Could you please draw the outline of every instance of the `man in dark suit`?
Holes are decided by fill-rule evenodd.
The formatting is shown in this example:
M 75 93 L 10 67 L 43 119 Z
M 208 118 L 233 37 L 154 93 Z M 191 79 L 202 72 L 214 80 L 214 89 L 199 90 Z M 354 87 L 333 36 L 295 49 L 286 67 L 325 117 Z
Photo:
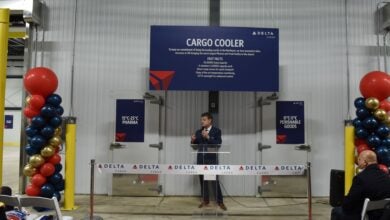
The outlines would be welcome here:
M 221 134 L 221 130 L 218 128 L 212 125 L 213 119 L 212 115 L 207 112 L 201 115 L 201 124 L 202 128 L 196 131 L 196 133 L 191 136 L 191 144 L 198 144 L 197 164 L 203 164 L 214 165 L 218 164 L 218 155 L 215 153 L 201 153 L 206 152 L 208 147 L 215 147 L 222 143 Z M 204 181 L 204 176 L 200 175 L 201 194 L 203 200 L 199 207 L 200 208 L 209 205 L 209 191 L 208 182 Z M 220 186 L 219 181 L 217 176 L 216 180 L 211 183 L 213 189 L 216 196 L 216 201 L 220 208 L 224 210 L 228 210 L 227 209 L 223 202 L 223 197 Z
M 344 198 L 342 206 L 333 208 L 332 213 L 331 220 L 357 220 L 361 219 L 361 213 L 363 206 L 365 198 L 369 198 L 371 200 L 379 200 L 387 198 L 390 198 L 390 180 L 389 175 L 382 171 L 378 167 L 376 153 L 370 150 L 367 150 L 360 153 L 358 159 L 358 164 L 359 168 L 364 170 L 354 177 L 352 185 L 347 196 Z M 382 211 L 369 213 L 370 219 L 380 219 Z

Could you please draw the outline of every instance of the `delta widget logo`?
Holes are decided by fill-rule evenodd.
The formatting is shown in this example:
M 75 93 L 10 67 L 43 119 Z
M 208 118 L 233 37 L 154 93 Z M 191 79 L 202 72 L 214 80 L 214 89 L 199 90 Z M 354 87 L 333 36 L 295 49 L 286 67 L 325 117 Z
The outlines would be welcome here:
M 120 142 L 127 140 L 126 139 L 126 133 L 124 132 L 119 132 L 115 134 L 115 141 Z
M 152 70 L 150 70 L 150 74 L 149 79 L 150 83 L 156 91 L 157 90 L 168 90 L 170 84 L 173 77 L 175 73 L 175 71 L 169 71 L 171 70 L 166 71 Z
M 276 140 L 277 144 L 281 144 L 285 143 L 287 139 L 287 135 L 283 134 L 279 134 L 276 136 Z

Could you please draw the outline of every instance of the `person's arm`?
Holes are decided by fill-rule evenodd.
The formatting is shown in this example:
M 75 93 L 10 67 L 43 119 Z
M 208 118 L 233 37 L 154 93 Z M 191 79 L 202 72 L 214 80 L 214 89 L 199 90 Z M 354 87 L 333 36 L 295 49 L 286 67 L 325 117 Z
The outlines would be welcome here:
M 191 144 L 199 144 L 200 142 L 200 140 L 202 137 L 199 131 L 196 131 L 194 135 L 192 135 L 191 140 Z
M 216 132 L 211 133 L 213 134 L 209 134 L 208 143 L 209 144 L 222 144 L 221 134 L 221 130 L 219 129 L 217 130 L 216 131 Z
M 363 183 L 361 179 L 357 176 L 355 176 L 351 187 L 347 196 L 344 197 L 343 203 L 342 207 L 344 211 L 348 212 L 349 211 L 355 210 L 357 207 L 357 206 L 361 205 L 362 201 L 363 199 L 364 201 L 363 194 Z

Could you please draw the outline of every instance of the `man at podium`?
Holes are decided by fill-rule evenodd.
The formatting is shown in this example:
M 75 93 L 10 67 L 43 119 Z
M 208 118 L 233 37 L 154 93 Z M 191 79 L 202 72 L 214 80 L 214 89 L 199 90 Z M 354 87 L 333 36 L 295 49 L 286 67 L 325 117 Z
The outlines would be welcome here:
M 197 164 L 201 165 L 206 164 L 210 165 L 214 165 L 218 164 L 218 155 L 215 153 L 201 153 L 203 152 L 207 152 L 208 148 L 215 148 L 222 143 L 221 134 L 221 130 L 218 128 L 212 125 L 213 121 L 213 117 L 210 113 L 206 112 L 201 115 L 201 129 L 197 130 L 196 133 L 191 136 L 191 144 L 198 144 Z M 201 204 L 198 206 L 201 208 L 209 204 L 209 191 L 208 182 L 204 181 L 204 176 L 200 174 L 200 180 L 202 200 Z M 220 186 L 219 181 L 217 176 L 216 181 L 211 183 L 214 193 L 216 196 L 216 201 L 219 207 L 224 210 L 228 210 L 227 209 L 223 202 L 223 197 Z

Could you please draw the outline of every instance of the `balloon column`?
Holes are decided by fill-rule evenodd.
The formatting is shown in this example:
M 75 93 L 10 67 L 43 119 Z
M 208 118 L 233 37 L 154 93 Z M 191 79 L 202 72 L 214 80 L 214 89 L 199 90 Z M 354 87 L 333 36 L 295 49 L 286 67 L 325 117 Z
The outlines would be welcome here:
M 356 117 L 353 121 L 353 125 L 355 128 L 355 142 L 356 150 L 358 154 L 365 150 L 372 150 L 376 152 L 380 165 L 379 164 L 380 169 L 387 173 L 389 173 L 388 167 L 390 166 L 390 109 L 390 103 L 387 99 L 390 95 L 390 75 L 379 71 L 374 71 L 366 74 L 360 82 L 360 91 L 363 96 L 355 99 L 354 104 L 356 108 Z
M 26 74 L 23 82 L 25 88 L 30 95 L 26 99 L 26 107 L 23 114 L 28 118 L 29 124 L 25 129 L 28 143 L 25 147 L 25 151 L 29 156 L 29 162 L 24 168 L 23 173 L 30 178 L 30 183 L 25 190 L 27 195 L 32 196 L 40 196 L 50 198 L 54 196 L 60 201 L 61 199 L 60 191 L 64 190 L 64 181 L 63 176 L 59 173 L 62 169 L 61 158 L 58 153 L 62 142 L 61 138 L 62 130 L 61 126 L 62 122 L 62 115 L 64 111 L 61 105 L 62 99 L 58 94 L 54 94 L 58 85 L 57 77 L 53 71 L 44 67 L 37 67 L 29 70 Z

